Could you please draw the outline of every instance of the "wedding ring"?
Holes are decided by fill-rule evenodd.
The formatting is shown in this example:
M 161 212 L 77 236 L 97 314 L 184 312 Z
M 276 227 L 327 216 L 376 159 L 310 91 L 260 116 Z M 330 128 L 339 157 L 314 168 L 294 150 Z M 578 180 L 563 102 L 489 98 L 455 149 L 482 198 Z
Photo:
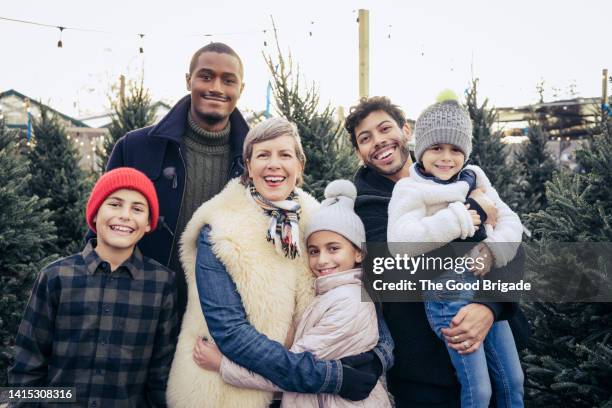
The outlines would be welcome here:
M 466 350 L 470 348 L 470 344 L 467 340 L 463 342 L 464 349 Z
M 452 337 L 453 342 L 457 342 L 459 337 L 458 335 Z

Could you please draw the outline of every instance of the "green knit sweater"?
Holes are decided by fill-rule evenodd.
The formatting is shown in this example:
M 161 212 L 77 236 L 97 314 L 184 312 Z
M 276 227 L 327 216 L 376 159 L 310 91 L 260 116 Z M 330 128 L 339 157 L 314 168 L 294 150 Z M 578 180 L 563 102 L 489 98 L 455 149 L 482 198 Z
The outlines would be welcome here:
M 175 242 L 170 259 L 170 268 L 179 273 L 183 274 L 178 255 L 178 243 L 186 225 L 198 207 L 221 191 L 228 181 L 229 166 L 231 161 L 230 138 L 230 122 L 222 131 L 215 133 L 206 131 L 197 125 L 189 113 L 188 120 L 188 125 L 183 136 L 183 156 L 186 166 L 186 184 L 176 230 Z

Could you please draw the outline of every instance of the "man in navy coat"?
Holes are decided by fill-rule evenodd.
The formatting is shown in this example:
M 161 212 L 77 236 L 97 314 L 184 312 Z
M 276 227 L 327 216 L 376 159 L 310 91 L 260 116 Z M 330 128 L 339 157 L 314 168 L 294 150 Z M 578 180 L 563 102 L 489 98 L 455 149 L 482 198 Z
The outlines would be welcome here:
M 161 121 L 155 125 L 131 131 L 118 140 L 108 161 L 107 170 L 124 166 L 136 168 L 146 174 L 154 183 L 159 200 L 160 213 L 159 227 L 140 241 L 139 246 L 143 254 L 174 270 L 177 274 L 177 287 L 179 314 L 181 320 L 187 303 L 187 288 L 178 253 L 180 237 L 193 213 L 201 204 L 214 196 L 224 187 L 228 180 L 242 174 L 243 164 L 241 159 L 244 139 L 248 131 L 248 125 L 236 106 L 244 87 L 244 74 L 242 61 L 233 49 L 222 43 L 211 43 L 196 51 L 192 57 L 186 77 L 186 86 L 190 94 L 180 99 Z

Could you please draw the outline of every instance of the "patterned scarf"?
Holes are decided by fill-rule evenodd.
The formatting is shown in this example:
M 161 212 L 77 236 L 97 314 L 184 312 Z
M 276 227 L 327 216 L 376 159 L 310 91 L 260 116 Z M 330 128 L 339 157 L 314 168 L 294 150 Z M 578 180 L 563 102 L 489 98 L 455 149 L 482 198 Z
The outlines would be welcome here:
M 300 237 L 299 226 L 299 221 L 300 205 L 297 201 L 298 197 L 293 191 L 286 200 L 280 201 L 270 201 L 259 194 L 251 182 L 249 189 L 251 196 L 270 218 L 269 227 L 267 233 L 267 240 L 273 243 L 278 254 L 293 259 L 301 255 L 299 241 Z

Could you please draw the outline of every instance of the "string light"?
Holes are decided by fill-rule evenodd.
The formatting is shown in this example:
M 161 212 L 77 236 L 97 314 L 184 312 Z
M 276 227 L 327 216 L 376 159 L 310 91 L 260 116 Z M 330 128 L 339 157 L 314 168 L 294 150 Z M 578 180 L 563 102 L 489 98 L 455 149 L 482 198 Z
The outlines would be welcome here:
M 61 26 L 60 26 L 56 27 L 60 30 L 60 37 L 58 42 L 57 45 L 58 48 L 63 48 L 62 36 L 63 30 L 66 28 Z
M 18 23 L 34 25 L 58 29 L 60 33 L 59 39 L 57 43 L 57 48 L 63 48 L 63 31 L 67 30 L 87 32 L 107 34 L 134 35 L 130 33 L 119 31 L 111 31 L 94 29 L 83 27 L 71 27 L 37 22 L 10 18 L 0 16 L 0 20 L 9 21 Z M 186 36 L 207 37 L 211 37 L 233 35 L 251 35 L 255 32 L 263 32 L 264 36 L 263 43 L 264 47 L 268 46 L 269 39 L 267 36 L 269 29 L 259 29 L 255 30 L 239 32 L 219 33 L 189 34 L 183 34 Z M 144 53 L 144 42 L 143 42 L 145 35 L 149 36 L 152 34 L 138 33 L 140 41 L 139 50 L 140 55 Z M 313 38 L 314 34 L 314 26 L 317 21 L 309 21 L 308 36 Z M 386 38 L 391 39 L 391 31 L 392 25 L 388 25 L 389 31 Z M 359 22 L 359 17 L 356 15 L 356 22 Z M 352 10 L 352 13 L 357 14 L 357 10 Z
M 58 49 L 63 47 L 62 35 L 62 31 L 67 30 L 116 35 L 116 34 L 125 35 L 134 35 L 131 33 L 116 31 L 110 31 L 86 28 L 82 27 L 73 27 L 61 26 L 54 24 L 49 24 L 32 21 L 9 18 L 0 16 L 0 20 L 9 21 L 19 23 L 39 26 L 52 28 L 60 30 L 60 38 L 57 44 Z M 218 33 L 192 34 L 184 34 L 184 36 L 194 37 L 192 36 L 200 37 L 202 36 L 207 37 L 231 35 L 251 35 L 255 32 L 261 32 L 261 28 L 256 30 L 244 31 L 240 32 Z M 142 34 L 138 34 L 142 40 L 145 35 L 144 33 Z M 139 49 L 143 54 L 144 48 L 142 45 Z

